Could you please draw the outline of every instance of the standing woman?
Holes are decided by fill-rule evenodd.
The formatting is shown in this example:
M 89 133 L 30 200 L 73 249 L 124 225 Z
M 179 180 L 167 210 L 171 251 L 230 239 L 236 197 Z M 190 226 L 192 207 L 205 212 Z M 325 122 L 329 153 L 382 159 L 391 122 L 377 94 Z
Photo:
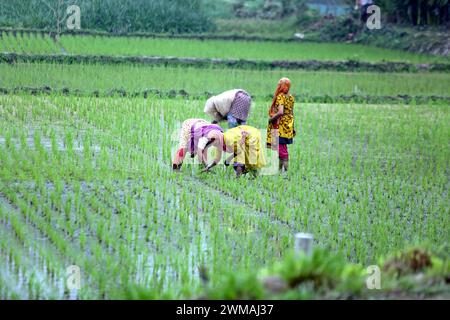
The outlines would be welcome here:
M 172 166 L 175 171 L 181 170 L 182 164 L 188 150 L 191 154 L 191 158 L 194 158 L 196 154 L 200 163 L 205 166 L 207 165 L 207 149 L 212 146 L 217 149 L 216 156 L 212 164 L 217 165 L 221 159 L 224 144 L 223 141 L 223 129 L 219 126 L 215 124 L 211 124 L 205 120 L 201 119 L 188 119 L 183 122 L 180 134 L 179 148 L 174 157 Z
M 291 85 L 289 78 L 283 78 L 279 80 L 269 112 L 269 120 L 267 132 L 267 147 L 277 151 L 278 148 L 279 160 L 279 166 L 280 172 L 287 172 L 289 160 L 288 145 L 293 143 L 293 139 L 296 134 L 294 127 L 294 117 L 293 113 L 294 103 L 294 97 L 289 93 Z
M 246 124 L 252 101 L 251 97 L 245 90 L 239 89 L 232 90 L 226 91 L 216 96 L 209 98 L 206 102 L 204 112 L 213 119 L 213 124 L 223 121 L 227 121 L 229 128 L 233 128 L 237 126 Z

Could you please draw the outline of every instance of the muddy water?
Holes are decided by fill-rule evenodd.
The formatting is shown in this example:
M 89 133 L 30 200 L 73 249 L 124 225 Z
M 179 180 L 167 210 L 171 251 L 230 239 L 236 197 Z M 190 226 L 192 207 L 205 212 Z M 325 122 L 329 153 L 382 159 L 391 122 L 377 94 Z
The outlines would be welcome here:
M 31 242 L 30 245 L 26 244 L 20 245 L 16 239 L 14 230 L 10 223 L 4 223 L 0 225 L 0 242 L 5 242 L 11 246 L 7 249 L 14 251 L 9 252 L 0 250 L 0 276 L 6 283 L 8 290 L 0 296 L 1 299 L 9 299 L 13 298 L 26 299 L 39 299 L 64 297 L 64 284 L 65 280 L 62 273 L 52 276 L 44 258 L 40 254 L 36 247 L 39 246 L 43 252 L 52 250 L 48 240 L 35 230 L 29 229 L 31 233 L 27 233 Z M 0 194 L 0 205 L 2 212 L 10 215 L 18 213 L 5 197 Z M 21 264 L 17 265 L 11 254 L 16 250 L 17 247 L 20 251 L 21 257 Z
M 31 247 L 25 247 L 24 251 L 30 263 L 16 268 L 13 261 L 9 259 L 2 259 L 3 263 L 0 268 L 2 278 L 12 282 L 8 285 L 16 294 L 12 296 L 6 295 L 0 297 L 8 299 L 14 297 L 24 299 L 54 298 L 61 299 L 78 299 L 78 292 L 74 290 L 67 290 L 66 285 L 65 268 L 61 268 L 58 278 L 50 279 L 49 271 L 45 263 L 45 259 L 39 256 L 38 252 Z M 151 249 L 145 254 L 138 254 L 137 264 L 137 272 L 132 277 L 135 282 L 143 285 L 150 284 L 154 281 L 153 276 L 159 279 L 163 277 L 164 289 L 168 289 L 168 285 L 179 276 L 176 267 L 171 265 L 168 259 L 163 269 L 155 266 L 154 256 Z M 135 204 L 134 215 L 143 215 L 146 204 L 147 195 L 149 191 L 157 200 L 158 219 L 163 220 L 165 205 L 162 194 L 143 188 L 140 196 L 135 198 Z M 126 196 L 131 193 L 132 186 L 143 182 L 130 180 L 117 182 L 117 188 L 113 192 L 116 199 L 120 199 L 120 203 L 125 203 Z M 43 252 L 49 251 L 54 252 L 55 248 L 49 244 L 45 236 L 37 231 L 30 235 L 30 239 L 40 247 Z M 32 181 L 20 181 L 11 183 L 12 187 L 19 185 L 36 194 L 39 199 L 43 199 L 36 189 L 36 184 Z M 3 211 L 9 214 L 18 214 L 18 209 L 9 204 L 9 200 L 3 195 L 1 203 Z M 95 187 L 92 183 L 84 182 L 80 184 L 83 194 L 91 196 Z M 73 193 L 73 188 L 65 183 L 62 190 L 61 198 L 64 205 L 69 194 Z M 33 281 L 39 283 L 40 290 L 38 295 L 30 294 L 30 277 L 34 277 Z M 198 268 L 190 263 L 188 272 L 193 278 L 198 278 Z M 189 252 L 188 261 L 197 261 L 198 255 L 195 249 Z M 206 236 L 202 236 L 201 245 L 202 251 L 207 249 Z M 50 192 L 56 188 L 52 182 L 46 182 L 46 189 Z M 140 244 L 133 241 L 129 245 L 137 250 Z M 145 236 L 143 228 L 138 238 L 141 242 Z M 85 280 L 88 286 L 92 278 L 85 274 Z M 14 234 L 10 226 L 6 224 L 1 226 L 9 229 L 9 233 Z M 72 264 L 68 261 L 61 264 L 66 267 Z M 6 253 L 2 252 L 1 257 L 9 257 Z M 109 251 L 105 247 L 105 251 L 112 255 L 111 247 Z M 202 221 L 199 228 L 206 228 Z M 93 291 L 92 293 L 96 295 L 101 293 Z M 67 260 L 60 256 L 61 261 Z M 6 237 L 7 232 L 1 234 Z M 78 229 L 75 234 L 79 233 Z

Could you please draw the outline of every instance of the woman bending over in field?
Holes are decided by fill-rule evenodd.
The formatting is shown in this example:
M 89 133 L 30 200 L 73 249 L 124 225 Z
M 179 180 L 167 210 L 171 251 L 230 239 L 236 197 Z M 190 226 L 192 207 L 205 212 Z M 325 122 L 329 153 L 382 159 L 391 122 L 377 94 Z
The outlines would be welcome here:
M 225 165 L 228 166 L 233 162 L 233 167 L 238 177 L 249 172 L 256 176 L 261 168 L 265 166 L 265 161 L 263 153 L 263 149 L 261 139 L 261 133 L 256 128 L 246 125 L 242 125 L 228 130 L 223 134 L 225 144 L 223 150 L 233 154 L 225 160 Z M 211 165 L 204 169 L 204 171 L 208 171 L 215 165 Z
M 223 142 L 223 129 L 219 126 L 215 124 L 212 124 L 202 119 L 189 119 L 184 121 L 180 132 L 179 148 L 174 157 L 173 162 L 173 170 L 178 171 L 180 170 L 185 156 L 188 149 L 193 159 L 197 154 L 199 162 L 206 167 L 207 161 L 207 151 L 210 146 L 214 146 L 217 150 L 215 159 L 212 164 L 216 165 L 221 160 L 224 143 Z
M 279 159 L 279 168 L 280 172 L 287 172 L 289 159 L 288 149 L 287 145 L 292 144 L 296 133 L 294 126 L 294 116 L 293 112 L 294 104 L 294 97 L 289 93 L 291 85 L 290 79 L 286 78 L 280 79 L 275 92 L 271 106 L 269 110 L 269 120 L 267 132 L 267 147 L 278 151 Z
M 233 128 L 239 125 L 245 125 L 248 117 L 252 101 L 250 95 L 245 91 L 241 89 L 233 89 L 235 90 L 230 90 L 208 99 L 205 105 L 204 112 L 212 118 L 214 123 L 218 123 L 222 121 L 228 121 L 229 128 Z

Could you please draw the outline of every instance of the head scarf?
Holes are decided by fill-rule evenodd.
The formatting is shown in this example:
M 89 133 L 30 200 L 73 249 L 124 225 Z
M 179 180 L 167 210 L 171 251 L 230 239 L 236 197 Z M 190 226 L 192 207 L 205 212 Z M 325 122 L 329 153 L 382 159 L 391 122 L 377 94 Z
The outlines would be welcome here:
M 270 110 L 270 114 L 272 110 L 275 107 L 278 95 L 281 93 L 286 94 L 288 93 L 290 89 L 291 83 L 290 79 L 286 78 L 281 78 L 279 81 L 274 94 Z
M 191 128 L 191 142 L 190 149 L 191 155 L 194 154 L 197 145 L 200 138 L 203 137 L 207 136 L 211 131 L 217 131 L 221 133 L 223 133 L 223 129 L 218 125 L 214 124 L 209 124 L 207 125 L 203 125 L 199 127 L 195 128 L 193 125 Z

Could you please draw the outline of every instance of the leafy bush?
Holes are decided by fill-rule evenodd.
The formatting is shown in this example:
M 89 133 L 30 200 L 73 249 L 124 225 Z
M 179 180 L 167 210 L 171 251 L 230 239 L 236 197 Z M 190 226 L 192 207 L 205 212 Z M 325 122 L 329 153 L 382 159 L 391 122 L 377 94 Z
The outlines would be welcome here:
M 243 300 L 262 299 L 264 296 L 264 290 L 262 284 L 258 280 L 255 274 L 251 273 L 243 273 L 245 274 L 234 272 L 236 273 L 231 273 L 225 277 L 223 279 L 217 286 L 210 287 L 206 290 L 204 298 L 213 299 L 238 300 Z
M 330 255 L 327 250 L 316 249 L 311 256 L 289 254 L 281 261 L 266 269 L 262 269 L 259 273 L 245 273 L 231 272 L 223 276 L 221 280 L 215 285 L 208 286 L 201 298 L 214 299 L 265 299 L 269 298 L 296 299 L 311 298 L 317 295 L 324 295 L 338 297 L 346 297 L 360 293 L 364 284 L 364 271 L 360 265 L 347 264 L 344 258 L 339 255 Z
M 389 22 L 406 23 L 416 25 L 431 25 L 448 24 L 450 21 L 450 2 L 447 0 L 442 0 L 438 1 L 432 0 L 421 1 L 415 0 L 378 0 L 377 3 L 381 8 Z
M 441 258 L 426 249 L 419 247 L 414 247 L 389 256 L 386 260 L 380 259 L 380 264 L 383 270 L 383 281 L 382 290 L 371 291 L 365 289 L 367 272 L 361 265 L 347 263 L 343 256 L 338 254 L 332 254 L 328 251 L 323 249 L 315 249 L 311 256 L 290 254 L 269 268 L 262 269 L 256 274 L 251 272 L 243 273 L 231 272 L 223 276 L 217 285 L 212 285 L 207 288 L 201 298 L 216 299 L 301 299 L 328 298 L 339 299 L 377 297 L 386 298 L 398 295 L 413 295 L 418 293 L 417 289 L 423 290 L 423 294 L 445 294 L 448 290 L 448 281 L 450 274 L 448 256 Z M 424 284 L 434 286 L 425 290 Z M 418 272 L 421 276 L 417 277 Z
M 306 0 L 274 0 L 270 1 L 262 0 L 231 0 L 233 11 L 236 17 L 245 18 L 256 18 L 254 17 L 265 19 L 280 19 L 292 16 L 296 16 L 301 13 L 306 11 L 308 9 Z
M 302 288 L 312 291 L 320 292 L 324 294 L 330 290 L 336 290 L 341 293 L 349 293 L 354 294 L 362 291 L 364 271 L 360 265 L 347 264 L 342 255 L 330 255 L 328 251 L 321 249 L 317 249 L 309 256 L 290 254 L 282 261 L 274 265 L 268 272 L 278 275 L 288 283 L 290 289 L 300 292 Z

